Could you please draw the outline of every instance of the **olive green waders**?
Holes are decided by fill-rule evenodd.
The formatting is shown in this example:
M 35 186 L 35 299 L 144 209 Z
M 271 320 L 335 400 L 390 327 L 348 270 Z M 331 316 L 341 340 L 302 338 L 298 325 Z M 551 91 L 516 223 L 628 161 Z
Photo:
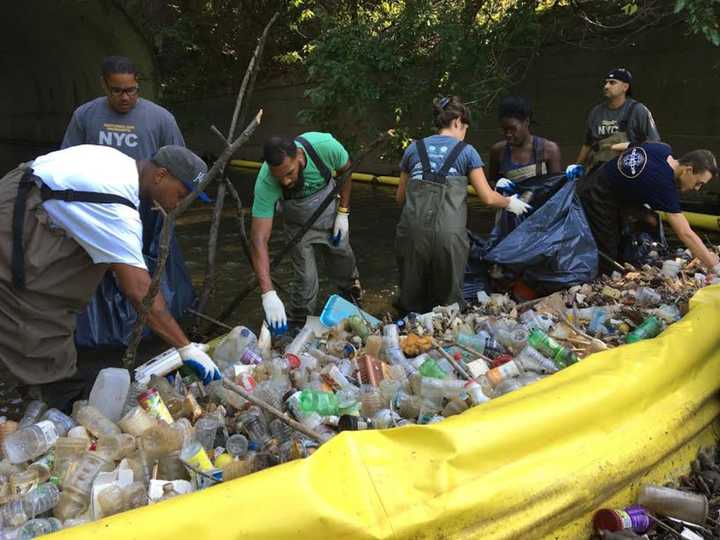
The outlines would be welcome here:
M 467 214 L 467 189 L 468 181 L 466 176 L 447 176 L 448 171 L 466 145 L 463 141 L 456 144 L 437 173 L 431 171 L 424 141 L 418 139 L 416 143 L 423 170 L 423 179 L 410 179 L 407 186 L 404 206 L 396 233 L 400 292 L 398 301 L 400 309 L 422 313 L 429 311 L 436 305 L 445 305 L 457 302 L 463 304 L 463 293 L 464 271 L 468 256 L 469 242 L 466 230 Z

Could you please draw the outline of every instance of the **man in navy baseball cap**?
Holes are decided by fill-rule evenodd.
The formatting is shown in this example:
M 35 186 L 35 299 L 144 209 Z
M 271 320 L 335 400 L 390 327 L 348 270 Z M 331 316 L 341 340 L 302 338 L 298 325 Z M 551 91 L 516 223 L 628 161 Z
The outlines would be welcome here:
M 627 84 L 627 86 L 624 90 L 626 97 L 632 97 L 632 91 L 631 87 L 632 83 L 632 75 L 630 71 L 625 68 L 615 68 L 608 73 L 605 79 L 606 84 L 610 81 L 615 81 Z

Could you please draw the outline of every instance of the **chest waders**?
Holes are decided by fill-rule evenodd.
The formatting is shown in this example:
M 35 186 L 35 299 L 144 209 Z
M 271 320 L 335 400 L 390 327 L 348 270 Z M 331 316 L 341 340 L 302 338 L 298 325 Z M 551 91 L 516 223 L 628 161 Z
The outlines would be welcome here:
M 27 165 L 22 165 L 0 179 L 0 360 L 15 378 L 26 384 L 43 384 L 71 376 L 76 370 L 76 353 L 73 340 L 77 314 L 87 303 L 107 269 L 108 264 L 94 264 L 87 252 L 63 230 L 51 226 L 47 214 L 42 207 L 43 201 L 52 200 L 106 204 L 122 204 L 135 208 L 132 202 L 113 194 L 68 190 L 52 190 L 39 179 Z
M 419 139 L 416 143 L 422 169 L 422 178 L 409 180 L 406 190 L 406 197 L 396 235 L 400 287 L 399 304 L 402 309 L 421 313 L 429 311 L 436 305 L 444 305 L 456 302 L 463 304 L 462 290 L 469 246 L 466 229 L 467 215 L 467 176 L 447 176 L 450 168 L 467 145 L 462 140 L 453 147 L 442 166 L 437 172 L 432 172 L 424 141 Z
M 611 145 L 628 142 L 640 142 L 638 141 L 632 141 L 628 135 L 627 130 L 628 123 L 633 111 L 638 104 L 638 101 L 633 101 L 628 107 L 618 125 L 618 131 L 594 143 L 588 158 L 589 165 L 588 170 L 592 170 L 602 164 L 618 157 L 619 153 L 611 149 Z
M 354 279 L 358 277 L 354 255 L 348 238 L 342 238 L 338 246 L 332 244 L 331 239 L 337 208 L 337 199 L 328 206 L 312 226 L 290 252 L 293 274 L 291 281 L 290 300 L 288 312 L 288 320 L 299 324 L 309 315 L 315 312 L 319 287 L 319 282 L 315 251 L 319 251 L 324 259 L 326 273 L 334 289 L 345 295 L 349 294 Z M 335 181 L 330 170 L 307 140 L 297 136 L 296 141 L 300 143 L 308 156 L 318 169 L 325 182 L 325 186 L 316 193 L 302 197 L 304 183 L 301 177 L 292 191 L 284 191 L 281 207 L 284 218 L 285 235 L 288 241 L 299 230 L 335 187 Z

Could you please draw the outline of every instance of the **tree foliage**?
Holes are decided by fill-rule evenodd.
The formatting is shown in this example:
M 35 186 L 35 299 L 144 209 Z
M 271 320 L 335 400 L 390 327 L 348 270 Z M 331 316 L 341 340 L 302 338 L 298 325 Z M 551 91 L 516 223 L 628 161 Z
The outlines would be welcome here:
M 307 73 L 309 107 L 301 112 L 301 118 L 311 125 L 350 132 L 362 138 L 388 127 L 398 127 L 406 138 L 427 129 L 432 98 L 441 95 L 458 94 L 478 110 L 489 107 L 498 93 L 521 78 L 538 49 L 542 29 L 536 13 L 542 4 L 536 0 L 500 1 L 414 0 L 401 1 L 335 2 L 330 10 L 323 2 L 313 0 L 296 0 L 294 4 L 301 12 L 298 18 L 318 31 L 303 49 L 292 53 Z
M 650 29 L 666 24 L 705 36 L 710 42 L 720 46 L 720 0 L 242 0 L 176 0 L 171 3 L 155 1 L 140 2 L 139 22 L 156 44 L 165 97 L 173 101 L 234 93 L 259 33 L 274 11 L 282 12 L 267 44 L 261 79 L 278 75 L 306 83 L 307 105 L 299 115 L 312 128 L 341 132 L 349 144 L 372 138 L 378 131 L 394 126 L 400 130 L 402 142 L 429 129 L 431 101 L 439 95 L 458 94 L 478 113 L 494 106 L 497 97 L 523 78 L 529 65 L 545 42 L 561 42 L 593 50 L 619 47 L 634 42 Z

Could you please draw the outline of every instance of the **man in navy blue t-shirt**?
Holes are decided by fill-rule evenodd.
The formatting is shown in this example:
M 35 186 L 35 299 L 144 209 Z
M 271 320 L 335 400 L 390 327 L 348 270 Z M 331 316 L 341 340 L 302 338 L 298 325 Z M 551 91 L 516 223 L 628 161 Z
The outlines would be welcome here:
M 717 162 L 709 150 L 695 150 L 678 159 L 673 158 L 670 146 L 662 143 L 646 143 L 628 148 L 616 159 L 610 161 L 580 181 L 577 189 L 599 250 L 614 259 L 619 259 L 621 216 L 629 207 L 637 207 L 647 204 L 654 210 L 666 212 L 671 227 L 683 244 L 709 269 L 719 274 L 720 268 L 718 257 L 707 248 L 691 228 L 681 209 L 679 192 L 700 191 L 717 173 Z

